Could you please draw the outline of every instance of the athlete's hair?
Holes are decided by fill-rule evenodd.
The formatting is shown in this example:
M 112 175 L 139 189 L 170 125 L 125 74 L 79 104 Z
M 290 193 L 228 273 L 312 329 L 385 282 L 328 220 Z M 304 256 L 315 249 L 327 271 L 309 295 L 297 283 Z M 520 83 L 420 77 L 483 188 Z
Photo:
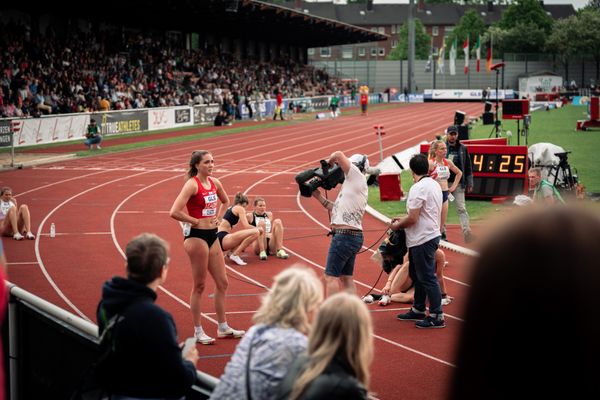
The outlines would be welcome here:
M 249 200 L 248 197 L 241 192 L 237 192 L 235 195 L 234 200 L 234 205 L 241 205 L 245 203 L 245 204 L 249 204 Z
M 186 175 L 186 179 L 192 178 L 193 177 L 197 175 L 198 171 L 198 170 L 195 165 L 202 161 L 203 157 L 207 154 L 210 154 L 210 152 L 206 150 L 197 150 L 192 152 L 191 158 L 189 162 L 189 169 Z

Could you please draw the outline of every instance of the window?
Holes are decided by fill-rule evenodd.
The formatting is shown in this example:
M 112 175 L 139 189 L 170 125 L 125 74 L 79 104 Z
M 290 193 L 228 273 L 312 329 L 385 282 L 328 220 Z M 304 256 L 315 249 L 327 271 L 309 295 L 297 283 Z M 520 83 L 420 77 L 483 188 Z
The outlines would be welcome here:
M 345 59 L 352 59 L 353 57 L 353 48 L 349 46 L 344 46 L 342 49 L 342 58 Z
M 438 36 L 439 34 L 439 27 L 437 26 L 433 26 L 432 29 L 432 36 Z
M 321 48 L 320 49 L 320 56 L 323 57 L 331 57 L 331 48 L 329 47 L 323 47 Z
M 359 49 L 358 47 L 358 56 L 361 57 L 365 57 L 366 53 L 366 49 L 364 47 L 360 47 Z
M 379 27 L 378 29 L 378 33 L 383 34 L 385 34 L 385 27 Z
M 396 48 L 398 45 L 398 40 L 392 40 L 391 45 L 392 48 Z
M 370 49 L 370 53 L 372 57 L 376 57 L 377 55 L 377 47 L 371 47 Z
M 310 56 L 314 56 L 315 52 L 315 49 L 314 48 L 310 48 L 307 50 L 307 54 Z
M 372 30 L 370 31 L 377 33 L 378 33 L 378 29 L 377 27 L 373 27 L 369 29 Z
M 378 48 L 378 55 L 381 56 L 385 56 L 385 48 L 381 47 L 383 48 Z

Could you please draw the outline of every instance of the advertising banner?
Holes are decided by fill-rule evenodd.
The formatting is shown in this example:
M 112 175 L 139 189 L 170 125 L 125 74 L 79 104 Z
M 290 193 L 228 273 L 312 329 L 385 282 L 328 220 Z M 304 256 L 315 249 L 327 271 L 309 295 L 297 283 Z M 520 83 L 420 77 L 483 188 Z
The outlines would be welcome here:
M 10 120 L 0 120 L 0 147 L 10 147 L 12 144 L 12 133 Z
M 209 105 L 201 105 L 193 107 L 193 124 L 212 124 L 216 116 L 220 110 L 220 104 L 211 104 Z
M 482 90 L 474 89 L 449 89 L 447 90 L 429 89 L 424 90 L 424 99 L 433 101 L 442 100 L 465 101 L 481 101 L 483 98 Z M 514 94 L 513 90 L 499 90 L 499 99 L 514 99 Z M 496 89 L 491 89 L 486 98 L 486 101 L 495 100 L 496 96 Z
M 133 111 L 125 111 L 113 112 L 95 113 L 91 114 L 91 118 L 94 118 L 100 127 L 101 134 L 105 135 L 131 133 L 149 130 L 148 117 L 148 110 L 137 110 Z

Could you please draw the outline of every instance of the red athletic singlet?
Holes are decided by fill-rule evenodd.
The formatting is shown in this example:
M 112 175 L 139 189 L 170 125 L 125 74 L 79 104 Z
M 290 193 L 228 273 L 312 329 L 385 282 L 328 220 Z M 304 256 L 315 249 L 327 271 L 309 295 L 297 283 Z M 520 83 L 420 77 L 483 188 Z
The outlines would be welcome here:
M 198 187 L 198 191 L 194 196 L 190 197 L 186 205 L 189 215 L 195 218 L 208 218 L 216 216 L 218 196 L 216 187 L 213 181 L 209 177 L 208 180 L 210 183 L 210 189 L 205 189 L 197 176 L 193 177 L 196 181 Z

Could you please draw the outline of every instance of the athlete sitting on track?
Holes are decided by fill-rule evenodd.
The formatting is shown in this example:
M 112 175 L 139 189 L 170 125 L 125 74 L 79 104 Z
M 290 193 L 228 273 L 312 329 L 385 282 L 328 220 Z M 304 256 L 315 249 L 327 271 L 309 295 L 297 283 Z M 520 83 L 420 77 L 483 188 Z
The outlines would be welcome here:
M 16 240 L 21 240 L 25 238 L 32 240 L 36 239 L 31 230 L 30 213 L 27 205 L 23 204 L 19 206 L 14 198 L 10 187 L 3 187 L 0 190 L 0 231 L 3 236 L 11 236 Z
M 232 250 L 229 259 L 239 265 L 245 265 L 248 264 L 240 258 L 239 254 L 254 241 L 258 239 L 263 229 L 251 226 L 246 217 L 246 207 L 248 204 L 248 198 L 240 192 L 235 194 L 234 205 L 227 209 L 223 218 L 218 227 L 217 236 L 220 242 L 223 251 Z M 243 229 L 232 233 L 230 232 L 239 221 Z
M 289 256 L 283 248 L 283 241 L 284 229 L 281 219 L 273 219 L 273 215 L 271 211 L 266 211 L 266 203 L 265 199 L 261 197 L 257 197 L 254 201 L 254 211 L 246 214 L 248 221 L 251 225 L 262 229 L 259 237 L 254 243 L 254 250 L 261 260 L 267 260 L 267 254 L 275 254 L 278 258 L 287 259 Z

